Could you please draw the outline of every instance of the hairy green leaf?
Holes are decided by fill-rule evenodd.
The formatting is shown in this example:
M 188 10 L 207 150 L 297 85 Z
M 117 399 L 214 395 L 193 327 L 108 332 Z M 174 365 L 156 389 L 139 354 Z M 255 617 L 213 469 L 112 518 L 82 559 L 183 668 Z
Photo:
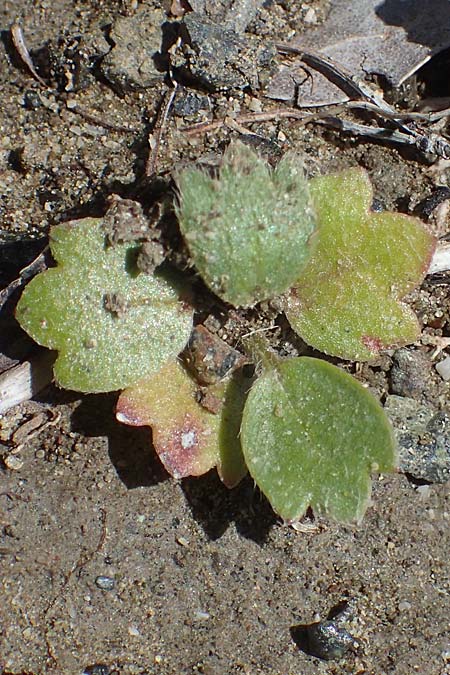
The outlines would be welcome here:
M 310 188 L 318 223 L 318 241 L 312 256 L 299 277 L 286 302 L 286 315 L 292 327 L 306 342 L 322 352 L 351 360 L 368 360 L 382 349 L 414 342 L 419 335 L 419 326 L 414 311 L 400 300 L 422 281 L 428 268 L 435 244 L 434 238 L 416 218 L 394 213 L 375 213 L 371 211 L 372 190 L 368 176 L 363 170 L 353 169 L 339 174 L 320 177 L 311 181 Z
M 250 148 L 238 142 L 231 143 L 224 155 L 218 177 L 214 178 L 197 169 L 187 169 L 179 175 L 180 204 L 178 214 L 181 230 L 186 240 L 195 265 L 205 281 L 218 296 L 235 305 L 250 305 L 286 291 L 296 280 L 310 254 L 310 236 L 315 228 L 306 179 L 299 158 L 291 154 L 285 155 L 274 171 Z
M 248 382 L 241 374 L 235 373 L 233 377 L 207 389 L 204 395 L 208 397 L 203 406 L 199 402 L 199 388 L 179 362 L 169 362 L 157 373 L 140 381 L 122 392 L 117 403 L 116 414 L 118 421 L 134 426 L 152 426 L 154 447 L 167 471 L 176 478 L 201 475 L 216 466 L 222 481 L 229 487 L 236 485 L 246 473 L 246 469 L 239 441 L 239 428 Z M 209 411 L 205 406 L 215 410 L 215 414 Z
M 374 471 L 389 471 L 394 468 L 396 459 L 392 429 L 383 410 L 375 398 L 351 376 L 327 362 L 307 357 L 301 357 L 279 362 L 277 366 L 269 369 L 256 381 L 248 396 L 244 411 L 241 432 L 241 441 L 245 459 L 250 473 L 277 513 L 287 521 L 297 521 L 309 506 L 342 522 L 359 521 L 363 516 L 369 499 L 371 486 L 370 473 Z
M 158 370 L 165 361 L 176 356 L 183 348 L 189 337 L 192 325 L 192 311 L 179 301 L 174 285 L 169 279 L 139 273 L 135 263 L 139 247 L 134 243 L 119 243 L 113 246 L 106 245 L 101 219 L 86 219 L 62 224 L 51 228 L 50 244 L 57 266 L 35 277 L 26 288 L 18 304 L 16 315 L 22 327 L 40 344 L 59 352 L 54 368 L 55 377 L 60 386 L 83 392 L 104 392 L 123 388 L 150 373 Z

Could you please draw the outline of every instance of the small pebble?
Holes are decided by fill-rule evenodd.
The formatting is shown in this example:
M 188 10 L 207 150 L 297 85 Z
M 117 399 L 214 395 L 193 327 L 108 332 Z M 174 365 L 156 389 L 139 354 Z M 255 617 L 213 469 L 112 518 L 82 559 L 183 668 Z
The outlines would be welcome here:
M 423 405 L 413 399 L 404 397 L 391 395 L 387 397 L 384 408 L 393 426 L 396 439 L 398 444 L 399 462 L 400 471 L 410 475 L 416 479 L 424 480 L 430 483 L 445 483 L 450 477 L 450 413 L 445 411 L 439 411 L 430 405 Z
M 95 578 L 95 583 L 97 587 L 103 590 L 109 591 L 114 589 L 115 585 L 115 581 L 113 578 L 106 576 L 100 575 Z
M 391 387 L 392 393 L 401 396 L 419 399 L 427 387 L 431 366 L 431 362 L 429 357 L 426 353 L 416 350 L 403 348 L 398 350 L 394 353 L 393 360 L 393 365 L 391 371 Z
M 109 675 L 110 671 L 109 666 L 108 666 L 104 664 L 92 664 L 94 665 L 87 666 L 84 670 L 82 675 Z
M 176 540 L 178 544 L 184 547 L 188 547 L 189 545 L 189 540 L 182 536 L 176 538 Z
M 138 629 L 135 625 L 130 625 L 128 628 L 128 632 L 130 636 L 137 637 L 141 636 L 140 635 L 140 633 Z
M 424 500 L 429 498 L 431 492 L 431 488 L 430 485 L 426 484 L 427 485 L 419 485 L 417 488 L 417 492 L 420 496 Z
M 306 12 L 303 19 L 305 24 L 316 24 L 317 22 L 317 16 L 315 11 L 311 6 Z
M 307 632 L 309 647 L 312 655 L 325 660 L 330 660 L 342 658 L 353 642 L 353 638 L 345 629 L 341 628 L 333 621 L 325 621 L 313 624 L 307 627 Z
M 193 616 L 195 620 L 200 621 L 205 621 L 209 619 L 211 615 L 207 612 L 202 610 L 199 610 L 194 612 Z
M 435 365 L 436 370 L 442 378 L 446 382 L 450 380 L 450 356 L 447 356 L 445 359 L 439 362 Z
M 7 455 L 4 459 L 4 463 L 7 468 L 14 471 L 20 470 L 23 466 L 24 462 L 22 458 L 20 456 L 11 454 Z
M 42 101 L 40 97 L 39 92 L 30 89 L 25 92 L 23 100 L 23 104 L 26 109 L 31 110 L 36 110 L 42 106 Z

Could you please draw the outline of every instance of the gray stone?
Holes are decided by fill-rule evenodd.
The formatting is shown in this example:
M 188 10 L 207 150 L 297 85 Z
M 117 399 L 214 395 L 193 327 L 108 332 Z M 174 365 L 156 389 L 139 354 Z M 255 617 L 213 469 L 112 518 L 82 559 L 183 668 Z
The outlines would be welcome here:
M 142 6 L 133 15 L 118 18 L 113 27 L 110 36 L 114 46 L 102 61 L 101 68 L 103 75 L 119 90 L 147 88 L 162 80 L 167 69 L 168 61 L 167 55 L 162 54 L 163 23 L 170 27 L 165 14 L 161 9 L 157 10 Z
M 101 575 L 100 575 L 96 577 L 95 582 L 96 586 L 101 589 L 107 591 L 113 590 L 115 586 L 115 581 L 112 577 Z
M 416 350 L 404 348 L 396 350 L 393 356 L 393 363 L 391 371 L 391 392 L 400 396 L 412 398 L 420 398 L 423 392 L 427 387 L 427 383 L 431 370 L 431 362 L 429 357 L 426 353 Z
M 393 395 L 386 397 L 385 410 L 392 423 L 398 445 L 400 470 L 416 478 L 432 483 L 443 483 L 450 479 L 450 410 L 444 411 L 438 411 L 433 407 L 421 404 L 413 399 Z

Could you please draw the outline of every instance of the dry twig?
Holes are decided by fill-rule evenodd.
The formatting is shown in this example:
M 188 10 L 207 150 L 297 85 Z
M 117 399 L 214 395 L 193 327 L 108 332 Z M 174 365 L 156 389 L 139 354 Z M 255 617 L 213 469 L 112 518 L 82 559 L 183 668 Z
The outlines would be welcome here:
M 18 54 L 23 62 L 27 67 L 30 73 L 41 85 L 47 89 L 49 88 L 47 84 L 40 76 L 37 72 L 25 43 L 22 30 L 17 20 L 15 20 L 11 26 L 10 31 L 13 44 Z

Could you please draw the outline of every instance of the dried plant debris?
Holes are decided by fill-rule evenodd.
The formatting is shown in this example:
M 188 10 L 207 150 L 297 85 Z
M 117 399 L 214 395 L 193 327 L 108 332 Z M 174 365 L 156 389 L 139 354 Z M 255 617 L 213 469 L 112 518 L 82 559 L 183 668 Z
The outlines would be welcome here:
M 396 0 L 332 0 L 330 12 L 327 19 L 320 27 L 307 31 L 292 42 L 294 46 L 307 51 L 315 50 L 343 66 L 359 79 L 376 74 L 382 75 L 394 86 L 398 86 L 415 72 L 435 54 L 450 46 L 450 6 L 446 0 L 411 0 L 400 2 Z M 297 63 L 283 69 L 272 79 L 267 92 L 270 97 L 285 100 L 294 101 L 299 105 L 322 105 L 341 102 L 349 99 L 344 92 L 326 77 L 316 72 L 311 73 L 305 63 L 298 59 Z
M 297 279 L 311 252 L 311 235 L 314 229 L 314 220 L 306 180 L 301 162 L 295 155 L 285 155 L 274 171 L 251 148 L 235 141 L 228 148 L 223 157 L 218 177 L 214 179 L 200 169 L 187 169 L 178 176 L 180 199 L 178 214 L 181 230 L 188 244 L 194 263 L 211 290 L 229 303 L 248 306 L 286 291 Z
M 40 344 L 59 352 L 54 368 L 57 383 L 61 386 L 82 392 L 99 392 L 120 389 L 136 381 L 144 375 L 158 370 L 165 361 L 176 356 L 183 348 L 188 340 L 192 324 L 192 310 L 178 300 L 177 292 L 169 277 L 147 275 L 139 272 L 135 262 L 140 247 L 135 243 L 118 243 L 114 246 L 107 245 L 102 219 L 87 218 L 53 227 L 50 234 L 51 251 L 58 265 L 35 277 L 25 290 L 18 304 L 16 315 L 23 328 Z
M 318 239 L 316 248 L 286 300 L 286 315 L 292 327 L 306 342 L 322 352 L 350 360 L 369 360 L 381 350 L 414 342 L 421 331 L 415 314 L 402 298 L 421 283 L 428 269 L 435 245 L 434 238 L 417 219 L 397 213 L 375 213 L 370 210 L 373 195 L 368 175 L 361 169 L 353 169 L 339 174 L 320 177 L 312 180 L 310 186 L 318 224 Z

